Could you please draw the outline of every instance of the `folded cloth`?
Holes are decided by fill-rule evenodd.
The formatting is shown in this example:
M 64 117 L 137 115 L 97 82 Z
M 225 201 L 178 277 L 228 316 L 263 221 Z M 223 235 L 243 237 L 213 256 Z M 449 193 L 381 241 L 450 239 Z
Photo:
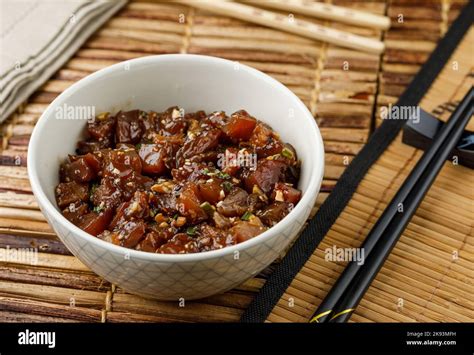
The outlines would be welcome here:
M 1 14 L 0 33 L 0 123 L 4 120 L 73 55 L 86 40 L 91 35 L 106 21 L 125 4 L 126 0 L 113 1 L 103 0 L 92 1 L 88 0 L 78 0 L 60 1 L 56 0 L 20 1 L 5 0 L 0 3 Z

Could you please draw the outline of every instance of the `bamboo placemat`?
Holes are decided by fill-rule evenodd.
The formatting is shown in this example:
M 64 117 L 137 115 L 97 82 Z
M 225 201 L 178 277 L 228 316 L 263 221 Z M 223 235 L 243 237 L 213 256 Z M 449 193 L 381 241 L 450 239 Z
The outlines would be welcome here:
M 474 170 L 458 165 L 455 160 L 447 162 L 381 270 L 353 315 L 351 322 L 471 322 L 474 316 L 473 286 L 474 266 Z M 293 321 L 308 321 L 347 263 L 327 260 L 325 256 L 335 248 L 358 248 L 423 153 L 401 142 L 402 132 L 395 139 L 365 174 L 352 197 L 315 251 L 293 280 L 266 320 L 270 322 Z M 467 30 L 454 52 L 446 61 L 443 68 L 420 102 L 421 108 L 436 115 L 445 121 L 456 107 L 455 103 L 460 101 L 474 84 L 474 66 L 472 60 L 472 49 L 474 42 L 474 27 Z M 385 132 L 396 127 L 384 125 Z M 471 131 L 474 127 L 474 118 L 468 126 Z M 433 64 L 438 60 L 435 55 L 429 63 Z M 372 148 L 379 143 L 374 141 Z
M 61 70 L 29 99 L 9 121 L 1 127 L 2 141 L 0 172 L 0 248 L 38 247 L 39 251 L 37 265 L 19 262 L 0 262 L 0 321 L 93 321 L 97 322 L 150 321 L 236 321 L 265 281 L 273 266 L 234 290 L 179 307 L 177 303 L 147 300 L 124 292 L 95 275 L 70 254 L 54 234 L 39 211 L 32 195 L 26 172 L 26 153 L 29 136 L 39 115 L 57 95 L 74 82 L 94 71 L 119 61 L 147 55 L 166 53 L 195 53 L 219 56 L 247 64 L 268 73 L 292 89 L 311 110 L 321 129 L 326 148 L 326 169 L 322 190 L 316 208 L 325 199 L 352 158 L 361 149 L 374 125 L 378 106 L 394 102 L 456 15 L 464 1 L 337 1 L 333 3 L 391 16 L 395 26 L 385 33 L 343 25 L 331 25 L 354 33 L 381 38 L 386 42 L 387 50 L 383 57 L 355 52 L 182 6 L 157 2 L 132 2 L 92 37 Z M 462 244 L 461 236 L 472 223 L 461 213 L 454 228 L 444 214 L 439 223 L 426 222 L 412 232 L 415 248 L 427 238 L 433 243 L 433 249 L 412 255 L 407 241 L 398 246 L 387 266 L 400 265 L 413 272 L 393 275 L 393 269 L 384 270 L 374 284 L 386 293 L 377 294 L 370 290 L 353 321 L 378 321 L 441 320 L 440 304 L 448 310 L 448 319 L 463 320 L 472 304 L 456 305 L 471 288 L 458 286 L 471 274 L 463 261 L 449 264 L 441 259 L 450 247 L 467 253 L 472 251 L 472 241 Z M 387 151 L 391 158 L 378 168 L 368 189 L 371 194 L 362 196 L 339 229 L 328 236 L 324 243 L 357 245 L 419 153 L 401 145 Z M 319 301 L 342 266 L 318 262 L 317 267 L 309 261 L 310 271 L 298 274 L 294 307 L 287 308 L 288 297 L 284 297 L 268 321 L 307 321 L 310 308 Z M 452 213 L 473 199 L 464 193 L 460 203 L 454 203 L 451 170 L 442 173 L 451 184 L 435 187 L 443 198 L 429 196 L 422 208 L 422 220 L 431 221 L 444 206 Z M 388 296 L 397 293 L 406 301 L 405 312 L 393 311 L 393 300 Z M 447 242 L 441 240 L 448 227 L 457 232 Z M 416 281 L 420 293 L 403 287 L 409 281 Z M 392 181 L 384 194 L 377 193 L 386 181 Z M 413 157 L 406 162 L 399 156 L 400 150 Z M 412 307 L 424 310 L 421 316 L 414 318 Z M 440 276 L 448 281 L 435 288 Z M 404 14 L 404 23 L 396 23 L 399 14 Z M 422 303 L 414 303 L 418 308 L 407 303 L 413 299 Z M 431 278 L 429 272 L 438 273 Z

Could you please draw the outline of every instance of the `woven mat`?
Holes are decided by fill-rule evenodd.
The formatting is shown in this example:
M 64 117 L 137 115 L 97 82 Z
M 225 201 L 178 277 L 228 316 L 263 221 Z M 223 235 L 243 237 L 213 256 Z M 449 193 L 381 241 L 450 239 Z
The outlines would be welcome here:
M 386 33 L 337 24 L 326 24 L 359 34 L 383 39 L 388 48 L 382 57 L 344 49 L 181 6 L 162 3 L 132 2 L 92 37 L 61 70 L 29 99 L 9 121 L 1 127 L 2 143 L 0 154 L 0 248 L 38 247 L 39 251 L 37 265 L 19 262 L 0 262 L 0 321 L 106 322 L 187 321 L 237 321 L 274 266 L 231 291 L 179 307 L 177 303 L 148 300 L 126 293 L 97 276 L 71 255 L 47 225 L 32 195 L 26 172 L 26 153 L 29 136 L 37 119 L 50 102 L 69 85 L 94 71 L 122 60 L 160 53 L 197 53 L 218 56 L 248 64 L 271 75 L 292 89 L 311 110 L 321 129 L 326 148 L 326 169 L 322 189 L 315 210 L 327 196 L 350 160 L 362 147 L 377 122 L 378 106 L 394 103 L 466 1 L 375 0 L 371 1 L 333 1 L 333 3 L 388 15 L 392 18 L 393 27 Z M 472 283 L 474 255 L 473 251 L 472 206 L 474 187 L 472 171 L 447 164 L 388 261 L 351 320 L 356 321 L 463 321 L 474 319 L 472 302 L 467 301 L 474 292 Z M 396 141 L 369 172 L 353 199 L 312 258 L 294 281 L 267 321 L 307 321 L 314 309 L 342 269 L 342 264 L 324 262 L 324 249 L 335 244 L 341 247 L 358 245 L 421 153 Z M 441 104 L 436 92 L 430 93 L 421 105 L 430 112 Z M 457 85 L 461 80 L 446 74 L 443 85 Z M 453 101 L 462 89 L 451 87 Z M 461 182 L 467 187 L 460 193 L 457 188 Z
M 351 318 L 352 322 L 392 322 L 471 322 L 474 318 L 473 285 L 474 275 L 474 170 L 447 162 L 394 249 Z M 401 132 L 365 176 L 348 204 L 310 259 L 295 278 L 267 320 L 272 321 L 307 321 L 342 271 L 346 263 L 336 263 L 325 259 L 327 249 L 359 247 L 398 189 L 414 167 L 423 152 L 401 143 Z M 445 103 L 460 101 L 474 84 L 474 67 L 471 54 L 474 41 L 474 28 L 471 28 L 419 105 L 427 112 L 438 112 L 437 116 L 443 120 L 448 119 L 454 107 Z M 474 129 L 474 118 L 467 127 Z M 453 63 L 460 66 L 453 70 Z M 446 108 L 441 114 L 440 107 Z

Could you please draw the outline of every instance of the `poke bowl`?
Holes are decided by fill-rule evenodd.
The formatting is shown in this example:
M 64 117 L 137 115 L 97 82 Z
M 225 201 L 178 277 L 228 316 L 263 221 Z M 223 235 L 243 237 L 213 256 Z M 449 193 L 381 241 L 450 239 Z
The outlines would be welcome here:
M 298 97 L 282 84 L 260 71 L 236 62 L 208 56 L 175 54 L 144 57 L 116 64 L 87 76 L 67 89 L 52 102 L 39 119 L 31 136 L 28 152 L 28 172 L 33 192 L 45 217 L 66 247 L 89 268 L 105 279 L 131 293 L 162 300 L 198 299 L 231 289 L 256 275 L 283 253 L 295 238 L 307 219 L 318 195 L 324 171 L 324 148 L 320 132 L 312 115 Z M 127 200 L 118 201 L 105 225 L 96 233 L 64 215 L 64 209 L 74 193 L 61 189 L 63 201 L 58 199 L 58 185 L 71 183 L 79 169 L 72 169 L 72 175 L 62 174 L 65 159 L 69 156 L 70 164 L 84 157 L 77 156 L 78 142 L 86 140 L 90 116 L 99 116 L 103 113 L 132 124 L 125 112 L 166 113 L 170 122 L 188 117 L 195 121 L 196 116 L 186 116 L 186 113 L 206 112 L 200 115 L 211 122 L 216 116 L 215 112 L 229 112 L 217 129 L 229 145 L 236 143 L 240 149 L 242 141 L 251 141 L 250 135 L 259 125 L 272 128 L 282 142 L 287 142 L 292 149 L 282 147 L 275 155 L 258 156 L 258 161 L 268 165 L 279 159 L 288 159 L 294 154 L 298 159 L 298 178 L 293 189 L 298 192 L 298 201 L 281 219 L 262 226 L 261 231 L 244 238 L 242 233 L 222 246 L 194 248 L 191 253 L 176 247 L 177 243 L 149 249 L 142 236 L 129 247 L 123 243 L 123 232 L 115 233 L 109 223 L 131 223 L 124 220 L 124 211 L 136 212 L 136 205 L 131 202 L 140 193 L 131 191 Z M 164 219 L 160 210 L 152 212 L 146 209 L 146 217 L 158 221 L 158 225 L 171 228 L 191 245 L 196 246 L 195 225 L 191 223 L 195 215 L 185 209 L 171 219 L 172 214 Z M 128 151 L 142 158 L 138 171 L 144 170 L 146 162 L 141 154 L 150 143 L 143 141 L 127 141 L 128 137 L 113 145 L 118 155 Z M 262 199 L 278 202 L 284 201 L 290 185 L 284 179 L 265 191 L 249 189 L 248 194 L 262 195 Z M 235 230 L 256 220 L 260 223 L 260 214 L 241 211 L 238 216 L 227 215 Z M 234 178 L 228 174 L 201 167 L 199 171 L 211 175 L 206 181 L 193 183 L 193 188 L 199 190 L 202 184 Z M 104 215 L 100 199 L 91 207 L 89 188 L 87 202 L 79 201 L 86 211 L 84 216 Z M 229 130 L 229 120 L 241 123 L 243 119 L 252 126 L 248 134 L 239 127 L 233 131 Z M 207 207 L 210 216 L 221 216 L 223 201 L 211 206 L 206 201 L 202 208 Z M 120 171 L 114 166 L 110 170 L 103 169 L 96 175 L 76 178 L 105 180 L 105 175 Z M 188 127 L 186 139 L 177 145 L 175 153 L 178 160 L 188 141 L 195 137 Z M 158 179 L 146 196 L 159 195 L 162 180 Z M 245 185 L 229 184 L 230 189 L 245 189 Z M 148 172 L 155 173 L 156 165 L 147 165 Z M 196 220 L 198 232 L 202 230 L 202 220 Z M 153 220 L 145 228 L 158 228 Z M 223 200 L 228 197 L 228 191 L 221 191 Z M 195 164 L 185 158 L 182 164 Z M 122 195 L 127 196 L 127 188 L 123 188 Z M 128 175 L 122 183 L 130 183 Z M 202 212 L 203 219 L 212 219 Z M 205 144 L 193 144 L 200 149 Z M 117 130 L 112 135 L 117 139 Z M 187 182 L 180 189 L 191 184 Z M 200 126 L 208 126 L 207 121 Z

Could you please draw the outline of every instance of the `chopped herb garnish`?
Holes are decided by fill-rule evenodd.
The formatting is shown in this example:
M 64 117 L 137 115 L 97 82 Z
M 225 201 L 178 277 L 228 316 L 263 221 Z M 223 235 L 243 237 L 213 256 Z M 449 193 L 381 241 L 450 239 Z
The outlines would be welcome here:
M 234 185 L 230 182 L 228 181 L 224 181 L 222 184 L 222 186 L 227 193 L 230 192 Z
M 208 175 L 210 172 L 208 168 L 204 168 L 203 170 L 202 168 L 202 173 Z
M 156 216 L 159 212 L 159 209 L 157 208 L 154 208 L 150 209 L 150 216 L 152 217 Z
M 250 211 L 246 211 L 244 215 L 241 218 L 241 220 L 245 221 L 249 221 L 249 220 L 252 216 L 253 215 Z
M 206 213 L 212 216 L 214 212 L 214 209 L 210 203 L 206 201 L 207 202 L 202 203 L 200 206 Z
M 98 183 L 92 183 L 91 188 L 89 192 L 89 199 L 91 200 L 95 192 L 99 185 Z
M 224 179 L 230 179 L 231 176 L 228 174 L 223 172 L 219 172 L 215 175 L 219 178 Z
M 135 145 L 135 147 L 138 151 L 141 147 L 142 145 L 143 144 L 139 143 Z
M 293 152 L 288 148 L 286 147 L 285 146 L 281 152 L 281 155 L 287 158 L 292 159 L 294 156 Z
M 98 213 L 102 212 L 105 208 L 102 206 L 96 206 L 93 208 L 93 212 Z
M 196 227 L 188 227 L 186 231 L 186 234 L 190 236 L 195 236 L 196 234 Z

